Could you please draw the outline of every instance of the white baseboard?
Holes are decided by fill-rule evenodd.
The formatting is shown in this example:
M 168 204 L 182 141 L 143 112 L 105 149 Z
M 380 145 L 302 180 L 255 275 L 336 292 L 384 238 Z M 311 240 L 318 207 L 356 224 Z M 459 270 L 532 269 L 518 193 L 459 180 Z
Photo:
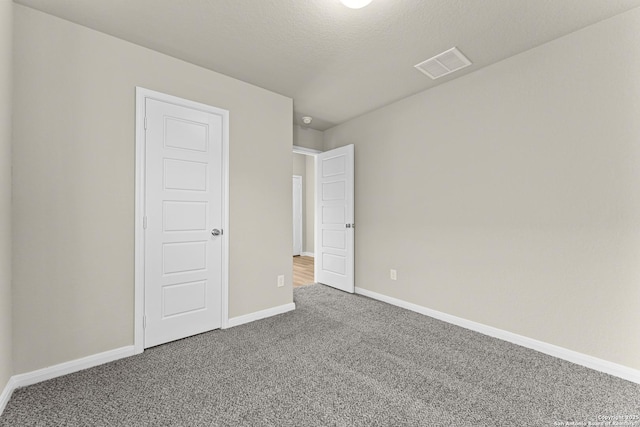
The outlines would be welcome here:
M 15 389 L 58 377 L 124 358 L 135 354 L 133 345 L 124 347 L 89 356 L 33 371 L 12 376 L 0 396 L 0 414 L 1 414 Z
M 12 376 L 16 388 L 26 386 L 68 374 L 86 369 L 134 355 L 134 346 L 128 346 L 115 349 L 59 364 L 27 373 Z
M 314 257 L 314 253 L 312 252 L 303 252 L 302 251 L 301 256 Z
M 58 377 L 75 372 L 127 357 L 132 356 L 136 354 L 134 345 L 124 347 L 89 356 L 26 373 L 15 375 L 11 377 L 0 395 L 0 416 L 15 389 Z M 295 309 L 295 303 L 287 304 L 232 318 L 228 322 L 228 327 L 236 326 L 291 311 Z
M 228 327 L 232 327 L 237 326 L 258 320 L 295 310 L 295 303 L 291 303 L 287 304 L 270 308 L 245 315 L 234 317 L 229 319 L 228 323 Z
M 2 392 L 0 395 L 0 414 L 1 416 L 14 390 L 17 388 L 13 380 L 12 376 L 8 381 Z
M 574 363 L 636 383 L 640 383 L 640 370 L 635 369 L 591 356 L 551 344 L 540 341 L 500 329 L 444 313 L 365 289 L 356 287 L 355 293 L 384 302 L 471 330 L 528 348 Z

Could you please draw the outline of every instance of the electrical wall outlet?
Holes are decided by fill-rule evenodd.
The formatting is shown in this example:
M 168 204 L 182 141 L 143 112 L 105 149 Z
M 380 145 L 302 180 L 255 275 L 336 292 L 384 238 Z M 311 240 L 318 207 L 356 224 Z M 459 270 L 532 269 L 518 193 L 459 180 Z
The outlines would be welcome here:
M 397 280 L 397 271 L 395 269 L 391 269 L 390 272 L 390 279 L 393 280 Z
M 279 275 L 277 278 L 277 287 L 283 287 L 285 283 L 285 276 L 283 275 Z

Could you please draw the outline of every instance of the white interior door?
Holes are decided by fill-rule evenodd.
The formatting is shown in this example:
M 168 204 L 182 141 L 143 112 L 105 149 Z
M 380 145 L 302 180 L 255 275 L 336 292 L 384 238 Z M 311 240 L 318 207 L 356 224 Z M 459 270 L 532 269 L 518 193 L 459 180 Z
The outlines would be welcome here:
M 223 241 L 226 237 L 222 230 L 224 210 L 223 187 L 223 161 L 222 154 L 226 111 L 216 114 L 147 98 L 145 104 L 145 151 L 146 171 L 145 175 L 144 302 L 144 348 L 149 347 L 221 327 L 222 307 Z
M 316 224 L 315 245 L 316 281 L 347 292 L 354 293 L 354 145 L 348 145 L 340 148 L 318 154 L 316 165 Z
M 293 256 L 299 256 L 302 252 L 302 245 L 303 241 L 302 234 L 302 176 L 293 176 Z

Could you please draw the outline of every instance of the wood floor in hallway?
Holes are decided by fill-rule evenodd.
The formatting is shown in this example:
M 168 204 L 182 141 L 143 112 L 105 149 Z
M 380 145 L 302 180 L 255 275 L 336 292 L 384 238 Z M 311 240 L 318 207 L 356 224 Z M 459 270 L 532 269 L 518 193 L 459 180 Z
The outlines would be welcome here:
M 307 284 L 314 283 L 314 258 L 307 256 L 293 256 L 293 286 L 298 287 Z

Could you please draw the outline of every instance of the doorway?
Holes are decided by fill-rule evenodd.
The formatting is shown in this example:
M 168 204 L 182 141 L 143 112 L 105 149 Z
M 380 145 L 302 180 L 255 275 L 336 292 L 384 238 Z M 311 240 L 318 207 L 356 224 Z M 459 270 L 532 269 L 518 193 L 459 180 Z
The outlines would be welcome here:
M 293 198 L 294 202 L 293 211 L 294 226 L 293 233 L 294 237 L 293 282 L 294 287 L 315 283 L 315 161 L 315 157 L 320 151 L 294 146 L 293 151 L 293 159 L 294 191 Z M 296 176 L 301 182 L 300 225 L 302 232 L 298 234 L 296 230 L 297 225 L 296 208 Z M 298 238 L 302 239 L 300 252 L 296 251 L 296 242 Z

